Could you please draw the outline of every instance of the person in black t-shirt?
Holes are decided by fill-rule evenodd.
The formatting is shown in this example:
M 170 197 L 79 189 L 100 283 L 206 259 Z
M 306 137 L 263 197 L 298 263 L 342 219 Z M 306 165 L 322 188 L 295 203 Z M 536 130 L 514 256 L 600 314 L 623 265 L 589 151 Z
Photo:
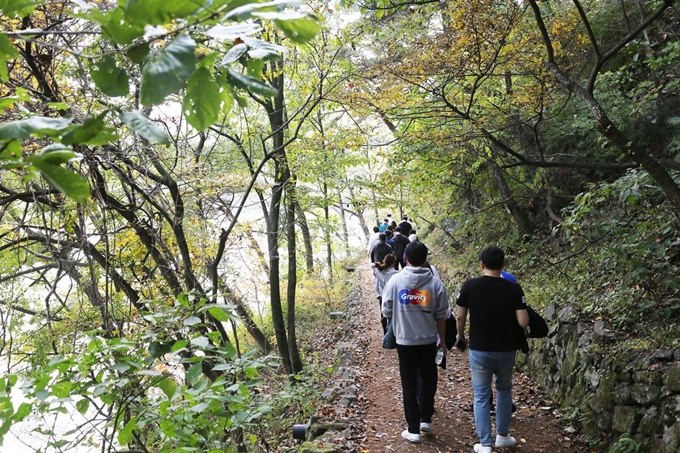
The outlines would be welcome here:
M 404 235 L 408 234 L 413 228 L 412 224 L 408 221 L 408 217 L 404 215 L 401 222 L 400 222 L 398 226 L 401 227 L 401 230 Z
M 512 375 L 517 347 L 515 339 L 518 326 L 525 328 L 529 321 L 525 297 L 521 286 L 501 277 L 501 273 L 505 260 L 503 251 L 498 246 L 488 246 L 480 252 L 480 258 L 483 276 L 467 280 L 463 285 L 457 300 L 457 328 L 459 340 L 465 342 L 465 327 L 468 311 L 470 315 L 469 357 L 474 395 L 474 411 L 476 430 L 481 442 L 473 447 L 476 453 L 491 453 L 493 445 L 497 447 L 510 447 L 516 444 L 515 438 L 508 435 L 512 406 Z M 491 386 L 494 375 L 497 396 L 496 419 L 496 438 L 494 444 L 491 430 L 490 411 L 492 391 Z

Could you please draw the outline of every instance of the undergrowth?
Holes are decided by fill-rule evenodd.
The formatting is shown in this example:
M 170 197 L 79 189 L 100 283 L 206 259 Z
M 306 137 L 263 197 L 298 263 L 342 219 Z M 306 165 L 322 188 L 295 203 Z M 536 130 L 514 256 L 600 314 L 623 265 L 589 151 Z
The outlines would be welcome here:
M 562 223 L 554 227 L 549 235 L 522 236 L 507 225 L 511 218 L 487 212 L 478 213 L 457 224 L 457 230 L 449 235 L 435 233 L 425 239 L 428 247 L 443 250 L 435 255 L 433 261 L 442 274 L 454 304 L 457 290 L 467 278 L 482 275 L 477 256 L 480 249 L 491 244 L 500 245 L 506 252 L 507 270 L 514 274 L 525 291 L 529 305 L 540 311 L 549 304 L 554 303 L 560 309 L 569 305 L 576 307 L 583 321 L 603 320 L 617 335 L 618 343 L 613 346 L 616 350 L 638 349 L 677 348 L 680 344 L 680 236 L 673 216 L 664 203 L 659 190 L 643 170 L 631 170 L 615 181 L 591 186 L 562 212 Z
M 273 371 L 263 376 L 264 384 L 259 395 L 260 404 L 267 406 L 271 409 L 269 414 L 257 424 L 252 426 L 253 440 L 255 451 L 266 453 L 294 451 L 298 451 L 298 446 L 292 438 L 292 428 L 294 424 L 305 424 L 311 416 L 320 412 L 325 404 L 321 396 L 326 387 L 326 383 L 332 376 L 335 369 L 335 346 L 341 341 L 346 333 L 345 324 L 337 322 L 330 317 L 330 312 L 345 312 L 347 305 L 347 298 L 357 285 L 356 273 L 347 271 L 356 267 L 356 260 L 338 262 L 333 272 L 333 278 L 326 276 L 301 276 L 296 302 L 296 329 L 299 346 L 304 366 L 301 372 L 292 377 Z

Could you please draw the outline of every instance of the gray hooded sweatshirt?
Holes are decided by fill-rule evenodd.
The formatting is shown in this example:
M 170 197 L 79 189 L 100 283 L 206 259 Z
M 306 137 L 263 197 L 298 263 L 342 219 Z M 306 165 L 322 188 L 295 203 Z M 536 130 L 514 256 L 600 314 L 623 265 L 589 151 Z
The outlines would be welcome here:
M 397 344 L 408 346 L 436 343 L 438 333 L 436 321 L 445 319 L 449 308 L 449 301 L 443 284 L 439 278 L 434 277 L 431 271 L 427 268 L 408 266 L 395 275 L 386 283 L 382 296 L 382 315 L 391 320 Z

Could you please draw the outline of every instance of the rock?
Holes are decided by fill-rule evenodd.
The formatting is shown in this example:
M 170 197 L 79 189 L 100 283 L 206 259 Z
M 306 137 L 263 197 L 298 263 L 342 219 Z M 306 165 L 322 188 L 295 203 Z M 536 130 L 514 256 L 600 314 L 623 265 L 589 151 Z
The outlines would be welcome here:
M 631 386 L 625 383 L 619 383 L 616 388 L 613 394 L 614 401 L 618 404 L 627 404 L 632 403 L 631 390 Z M 625 430 L 621 432 L 626 432 Z
M 649 363 L 669 362 L 673 361 L 674 351 L 670 350 L 657 350 L 649 356 Z
M 607 326 L 605 322 L 601 320 L 596 320 L 593 326 L 593 336 L 596 341 L 602 341 L 611 340 L 615 339 L 615 335 Z
M 677 453 L 680 448 L 680 422 L 675 421 L 677 422 L 668 427 L 665 427 L 663 437 L 663 450 L 658 450 L 658 453 Z
M 649 438 L 653 437 L 655 434 L 663 431 L 663 420 L 661 415 L 657 407 L 653 406 L 648 408 L 644 415 L 643 415 L 638 428 L 638 432 L 643 435 Z
M 595 368 L 591 368 L 587 370 L 586 370 L 584 374 L 584 377 L 593 389 L 597 389 L 599 385 L 600 379 L 600 373 Z M 580 340 L 579 342 L 579 348 L 580 346 Z
M 630 397 L 634 402 L 644 406 L 648 406 L 658 404 L 660 397 L 660 389 L 656 386 L 645 384 L 633 384 L 630 388 Z
M 670 392 L 676 393 L 680 393 L 680 367 L 675 366 L 668 369 L 665 375 L 664 382 L 666 389 Z
M 584 349 L 588 347 L 593 341 L 593 332 L 591 331 L 586 331 L 580 336 L 578 344 L 578 348 L 580 349 Z
M 547 321 L 551 322 L 555 322 L 557 319 L 557 307 L 555 303 L 549 303 L 545 308 L 544 313 L 544 317 Z
M 631 433 L 635 431 L 641 417 L 636 407 L 632 406 L 617 405 L 614 409 L 614 415 L 612 421 L 612 429 L 619 433 Z
M 575 305 L 571 304 L 561 310 L 558 315 L 559 322 L 562 324 L 576 324 L 579 318 L 579 314 L 578 310 Z

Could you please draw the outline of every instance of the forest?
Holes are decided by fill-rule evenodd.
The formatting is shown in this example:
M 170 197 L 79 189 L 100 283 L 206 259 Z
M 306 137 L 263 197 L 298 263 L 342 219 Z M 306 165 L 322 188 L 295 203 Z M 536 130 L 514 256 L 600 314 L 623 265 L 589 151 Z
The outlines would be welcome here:
M 675 0 L 307 0 L 0 0 L 0 318 L 0 446 L 24 423 L 33 420 L 31 451 L 248 452 L 286 451 L 292 415 L 313 411 L 315 383 L 326 374 L 308 340 L 351 289 L 345 271 L 364 259 L 370 229 L 387 214 L 413 216 L 419 238 L 426 242 L 451 294 L 476 271 L 478 249 L 489 244 L 500 244 L 534 308 L 576 306 L 582 319 L 603 321 L 616 340 L 597 345 L 597 352 L 618 361 L 631 351 L 680 350 L 680 11 Z M 652 440 L 636 438 L 636 452 L 650 447 Z M 574 417 L 583 416 L 584 403 L 572 402 Z M 78 421 L 58 430 L 60 417 Z

